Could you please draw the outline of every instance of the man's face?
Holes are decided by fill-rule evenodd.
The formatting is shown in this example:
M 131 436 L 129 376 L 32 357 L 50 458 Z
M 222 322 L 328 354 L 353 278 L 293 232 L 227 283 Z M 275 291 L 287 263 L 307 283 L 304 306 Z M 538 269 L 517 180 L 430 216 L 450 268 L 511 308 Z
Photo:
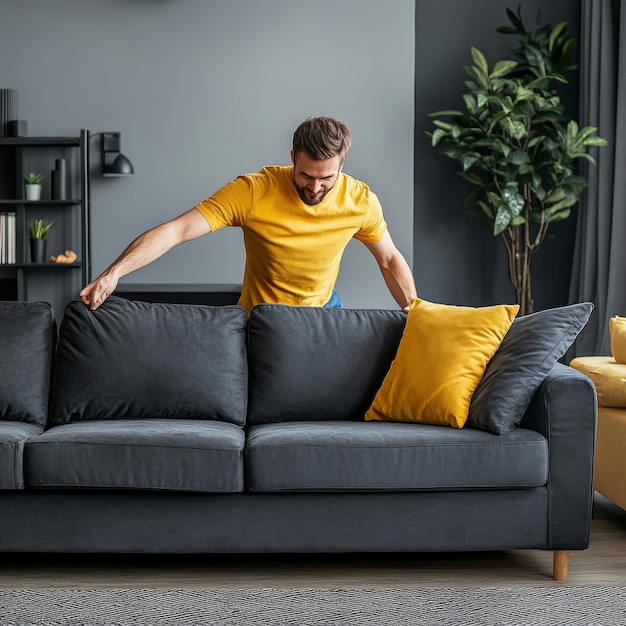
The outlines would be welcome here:
M 291 156 L 293 167 L 293 181 L 296 189 L 301 199 L 306 205 L 318 205 L 333 187 L 342 168 L 343 164 L 341 157 L 337 156 L 326 160 L 315 160 L 302 151 L 295 155 L 292 149 Z

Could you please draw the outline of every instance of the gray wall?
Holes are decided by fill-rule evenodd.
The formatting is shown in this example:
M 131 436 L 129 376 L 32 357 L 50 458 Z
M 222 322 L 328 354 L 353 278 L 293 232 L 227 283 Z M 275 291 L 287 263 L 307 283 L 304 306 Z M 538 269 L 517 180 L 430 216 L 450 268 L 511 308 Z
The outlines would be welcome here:
M 506 251 L 500 237 L 494 238 L 486 227 L 470 220 L 464 206 L 466 194 L 473 188 L 457 175 L 458 164 L 434 150 L 422 132 L 434 128 L 428 114 L 439 110 L 463 108 L 461 95 L 467 91 L 464 82 L 469 78 L 462 66 L 472 64 L 470 49 L 473 45 L 484 52 L 491 66 L 507 54 L 507 50 L 517 46 L 516 37 L 495 32 L 499 26 L 509 25 L 506 8 L 516 11 L 520 3 L 525 24 L 534 29 L 539 9 L 542 24 L 568 23 L 568 33 L 578 37 L 580 28 L 580 0 L 529 0 L 510 2 L 498 0 L 416 0 L 416 102 L 414 271 L 421 296 L 434 301 L 456 304 L 483 305 L 515 301 L 515 295 L 508 278 Z M 557 224 L 553 230 L 555 238 L 546 241 L 533 259 L 533 288 L 536 310 L 567 303 L 573 251 L 575 215 L 568 220 Z M 578 80 L 576 74 L 568 76 L 569 84 L 560 94 L 569 114 L 576 119 L 578 114 Z
M 346 121 L 355 139 L 344 171 L 367 182 L 380 196 L 394 240 L 411 263 L 413 239 L 414 0 L 197 0 L 22 0 L 0 2 L 0 56 L 3 60 L 0 86 L 19 89 L 19 117 L 28 121 L 30 135 L 75 134 L 81 129 L 122 132 L 122 150 L 134 163 L 136 175 L 122 179 L 99 178 L 97 140 L 93 145 L 92 212 L 94 273 L 102 271 L 137 234 L 184 211 L 239 174 L 259 169 L 264 164 L 288 164 L 291 136 L 296 125 L 309 115 L 328 114 Z M 125 283 L 240 283 L 244 253 L 240 231 L 227 229 L 177 248 L 152 265 L 126 278 Z M 348 307 L 394 306 L 373 259 L 362 245 L 354 241 L 348 248 L 337 287 Z
M 429 112 L 459 106 L 472 44 L 484 51 L 492 64 L 515 42 L 495 30 L 507 22 L 505 10 L 520 3 L 501 0 L 107 0 L 5 0 L 0 2 L 0 55 L 3 60 L 0 86 L 18 88 L 20 117 L 28 120 L 31 134 L 75 134 L 79 128 L 122 131 L 122 148 L 135 164 L 136 176 L 125 179 L 103 179 L 93 172 L 93 269 L 99 273 L 138 233 L 189 208 L 236 175 L 272 163 L 287 163 L 293 127 L 309 114 L 330 114 L 345 120 L 353 130 L 354 144 L 345 170 L 366 181 L 381 197 L 393 237 L 413 267 L 420 295 L 441 302 L 478 305 L 515 300 L 506 272 L 506 255 L 501 242 L 465 215 L 463 204 L 468 188 L 456 173 L 456 164 L 432 149 L 421 133 L 430 127 Z M 244 254 L 239 231 L 214 234 L 176 249 L 150 267 L 127 278 L 126 282 L 231 283 L 240 281 Z M 555 228 L 556 238 L 546 242 L 533 263 L 536 309 L 567 302 L 575 222 L 573 218 Z M 347 306 L 394 306 L 371 256 L 356 241 L 348 247 L 338 283 Z M 580 0 L 522 0 L 525 21 L 534 23 L 538 6 L 544 23 L 568 22 L 573 35 L 579 32 Z M 578 105 L 578 82 L 572 77 L 562 96 L 575 117 Z

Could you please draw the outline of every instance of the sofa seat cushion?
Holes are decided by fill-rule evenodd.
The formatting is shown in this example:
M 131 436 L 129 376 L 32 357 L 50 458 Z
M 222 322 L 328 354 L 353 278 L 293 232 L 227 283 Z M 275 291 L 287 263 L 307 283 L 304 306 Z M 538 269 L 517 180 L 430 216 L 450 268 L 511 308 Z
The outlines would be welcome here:
M 56 424 L 82 420 L 129 418 L 198 419 L 217 420 L 243 425 L 246 411 L 247 377 L 245 346 L 246 317 L 244 309 L 238 306 L 216 306 L 144 303 L 111 296 L 94 312 L 79 301 L 69 302 L 61 324 L 50 419 Z
M 23 461 L 25 444 L 27 440 L 43 432 L 43 427 L 38 425 L 28 423 L 8 421 L 0 421 L 0 490 L 11 489 L 24 489 L 24 481 Z
M 243 474 L 242 459 L 245 440 L 242 428 L 232 424 L 205 420 L 115 420 L 80 422 L 56 426 L 27 443 L 25 454 L 25 478 L 27 487 L 42 488 L 101 488 L 146 489 L 229 493 L 243 491 Z
M 445 490 L 527 488 L 545 485 L 549 466 L 547 440 L 537 432 L 519 428 L 500 436 L 474 429 L 459 430 L 441 426 L 400 423 L 324 421 L 257 425 L 249 429 L 244 460 L 247 490 L 258 492 L 266 491 Z

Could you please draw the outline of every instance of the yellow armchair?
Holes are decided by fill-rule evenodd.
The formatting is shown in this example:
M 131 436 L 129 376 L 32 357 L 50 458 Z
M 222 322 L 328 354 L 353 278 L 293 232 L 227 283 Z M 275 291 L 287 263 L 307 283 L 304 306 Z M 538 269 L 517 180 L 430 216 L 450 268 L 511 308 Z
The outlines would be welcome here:
M 626 365 L 624 361 L 626 341 L 626 318 L 615 317 L 610 320 L 609 325 L 611 337 L 612 356 L 589 356 L 577 357 L 570 362 L 570 366 L 587 375 L 595 384 L 598 401 L 598 419 L 596 445 L 594 480 L 594 489 L 623 509 L 626 509 Z

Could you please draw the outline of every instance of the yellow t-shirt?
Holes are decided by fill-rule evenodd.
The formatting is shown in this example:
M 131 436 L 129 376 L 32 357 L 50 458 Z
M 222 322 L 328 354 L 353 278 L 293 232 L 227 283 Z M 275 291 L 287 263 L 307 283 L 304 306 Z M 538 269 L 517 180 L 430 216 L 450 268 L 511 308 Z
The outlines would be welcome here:
M 322 306 L 329 300 L 338 275 L 342 255 L 346 246 L 353 237 L 365 243 L 375 243 L 381 240 L 387 228 L 378 198 L 365 184 L 341 172 L 333 187 L 319 204 L 311 206 L 301 200 L 294 185 L 291 166 L 271 166 L 253 174 L 241 175 L 195 207 L 204 215 L 213 232 L 225 226 L 239 226 L 243 230 L 246 253 L 246 261 L 240 303 L 248 312 L 258 303 L 277 303 L 295 305 Z

